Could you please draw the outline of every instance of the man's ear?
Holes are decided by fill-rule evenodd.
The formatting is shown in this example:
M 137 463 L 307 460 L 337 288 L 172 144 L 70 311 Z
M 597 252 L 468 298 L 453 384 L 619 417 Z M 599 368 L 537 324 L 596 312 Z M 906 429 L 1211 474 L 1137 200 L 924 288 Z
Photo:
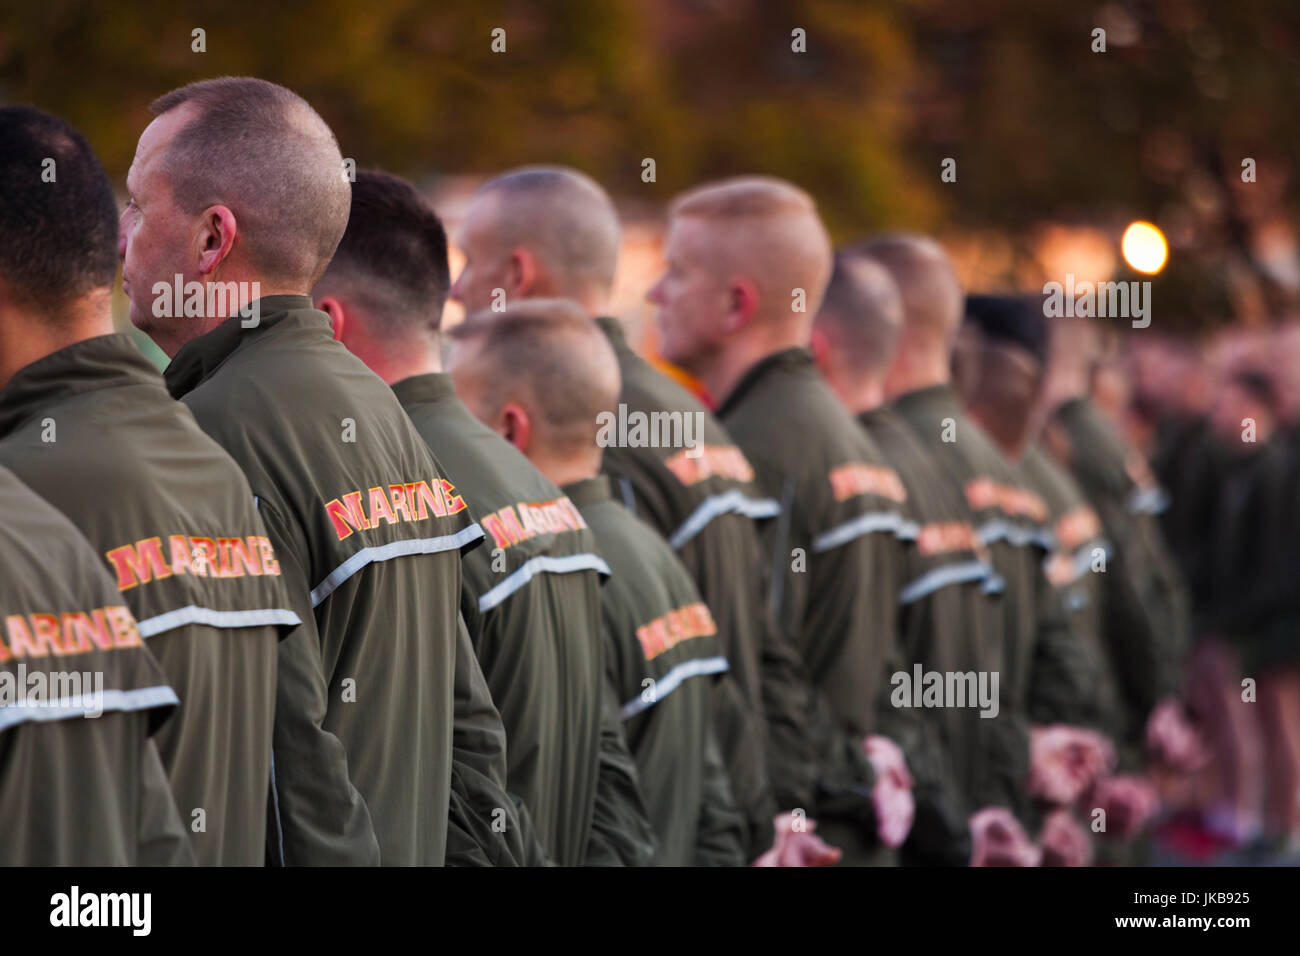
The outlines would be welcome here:
M 203 211 L 196 240 L 197 252 L 199 257 L 198 272 L 200 279 L 212 276 L 233 249 L 238 227 L 233 212 L 225 205 L 215 205 Z
M 513 289 L 507 289 L 507 299 L 527 297 L 536 285 L 539 273 L 538 263 L 531 251 L 525 247 L 516 247 L 510 254 L 509 267 L 509 274 Z
M 740 276 L 731 280 L 727 292 L 727 314 L 723 329 L 728 332 L 735 332 L 741 330 L 751 322 L 758 309 L 760 298 L 756 284 L 748 277 Z
M 498 431 L 523 454 L 527 455 L 532 440 L 532 425 L 527 410 L 517 403 L 510 401 L 505 404 L 500 414 L 500 424 Z
M 315 307 L 329 316 L 333 335 L 336 340 L 342 341 L 346 322 L 346 315 L 340 300 L 327 295 L 316 302 Z

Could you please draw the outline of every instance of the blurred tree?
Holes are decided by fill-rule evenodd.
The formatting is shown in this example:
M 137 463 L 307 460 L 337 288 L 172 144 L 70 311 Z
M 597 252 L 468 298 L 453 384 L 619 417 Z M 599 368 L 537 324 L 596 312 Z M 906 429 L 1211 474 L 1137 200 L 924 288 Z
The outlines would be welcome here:
M 1263 263 L 1258 240 L 1267 227 L 1297 212 L 1290 179 L 1300 137 L 1291 109 L 1300 99 L 1300 6 L 1289 0 L 1114 0 L 1097 7 L 1023 0 L 883 0 L 566 0 L 550 4 L 505 0 L 429 4 L 416 0 L 286 2 L 228 0 L 217 8 L 189 0 L 136 4 L 45 0 L 7 5 L 0 17 L 0 101 L 26 101 L 63 115 L 86 132 L 120 183 L 154 97 L 193 78 L 252 73 L 290 86 L 312 101 L 336 130 L 345 156 L 418 178 L 440 173 L 487 172 L 527 162 L 564 162 L 588 171 L 622 198 L 656 205 L 701 179 L 754 171 L 789 177 L 815 193 L 838 239 L 882 228 L 1005 230 L 1017 252 L 1003 281 L 1022 275 L 1034 233 L 1044 222 L 1080 222 L 1118 232 L 1130 218 L 1152 218 L 1171 236 L 1174 257 L 1159 284 L 1160 322 L 1207 323 L 1240 301 L 1260 301 L 1274 314 L 1293 302 L 1295 290 Z M 1241 159 L 1257 159 L 1258 182 L 1240 183 Z M 957 182 L 940 182 L 940 163 L 957 160 Z M 1258 295 L 1239 295 L 1219 276 L 1257 286 Z M 1096 27 L 1107 30 L 1107 52 L 1092 52 Z M 656 183 L 641 181 L 645 158 L 655 159 Z M 193 52 L 191 32 L 206 30 L 206 52 Z M 496 28 L 505 30 L 505 53 L 491 49 Z M 805 51 L 794 50 L 794 30 L 804 30 Z

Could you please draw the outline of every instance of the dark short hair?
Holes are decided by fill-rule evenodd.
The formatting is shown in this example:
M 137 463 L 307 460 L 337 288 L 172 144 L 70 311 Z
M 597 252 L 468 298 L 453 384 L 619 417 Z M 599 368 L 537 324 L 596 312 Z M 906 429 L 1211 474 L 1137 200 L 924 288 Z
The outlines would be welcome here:
M 0 277 L 17 300 L 42 308 L 54 309 L 89 292 L 112 285 L 117 274 L 118 212 L 110 182 L 88 142 L 67 121 L 27 105 L 0 108 Z M 51 182 L 42 177 L 48 168 Z
M 436 332 L 451 285 L 446 234 L 441 219 L 408 181 L 381 171 L 359 170 L 353 185 L 350 216 L 346 230 L 324 279 L 347 282 L 370 312 L 389 322 Z
M 1025 295 L 987 295 L 971 294 L 965 300 L 966 321 L 976 326 L 987 339 L 1015 345 L 1029 353 L 1041 367 L 1046 365 L 1049 351 L 1049 331 L 1043 312 L 1041 296 Z
M 282 86 L 252 77 L 223 77 L 193 82 L 151 102 L 150 111 L 158 117 L 187 104 L 195 108 L 195 115 L 172 139 L 163 163 L 177 206 L 191 214 L 216 203 L 228 205 L 245 229 L 243 235 L 253 264 L 267 278 L 301 284 L 307 292 L 325 269 L 346 227 L 349 187 L 337 141 L 327 124 L 302 97 Z

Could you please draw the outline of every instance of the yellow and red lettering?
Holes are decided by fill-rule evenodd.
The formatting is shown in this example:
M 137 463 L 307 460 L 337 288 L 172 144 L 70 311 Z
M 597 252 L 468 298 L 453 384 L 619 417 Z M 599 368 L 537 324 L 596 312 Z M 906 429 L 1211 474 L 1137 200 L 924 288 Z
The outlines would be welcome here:
M 112 645 L 112 640 L 107 630 L 103 610 L 99 609 L 90 614 L 84 612 L 64 613 L 62 617 L 63 644 L 66 652 L 72 654 L 88 652 L 94 648 L 109 649 Z
M 446 502 L 443 496 L 435 493 L 427 481 L 421 481 L 416 484 L 416 490 L 419 496 L 418 519 L 423 521 L 430 513 L 438 518 L 446 515 Z
M 171 565 L 173 574 L 193 573 L 191 567 L 192 553 L 186 537 L 182 535 L 170 535 L 169 540 L 171 555 Z
M 455 485 L 447 479 L 444 478 L 439 480 L 443 494 L 446 498 L 447 503 L 446 514 L 449 515 L 458 513 L 464 510 L 467 506 L 462 497 L 456 493 Z
M 141 646 L 142 642 L 135 619 L 127 608 L 123 606 L 110 606 L 103 608 L 114 639 L 114 647 L 119 648 Z
M 275 557 L 272 543 L 265 537 L 250 538 L 250 542 L 255 540 L 260 551 L 263 574 L 269 576 L 279 576 L 281 572 L 278 561 Z
M 39 656 L 39 651 L 26 616 L 21 615 L 11 615 L 6 618 L 6 629 L 10 652 L 13 657 Z
M 124 591 L 143 583 L 147 583 L 156 578 L 161 579 L 169 577 L 173 573 L 163 555 L 160 537 L 152 537 L 128 545 L 124 545 L 106 552 L 106 557 L 116 572 L 118 590 Z
M 217 548 L 215 540 L 210 538 L 191 536 L 189 540 L 191 552 L 193 559 L 193 575 L 219 577 Z
M 353 492 L 343 496 L 342 501 L 335 499 L 324 505 L 333 525 L 339 541 L 349 537 L 354 531 L 369 530 L 371 526 L 361 503 L 361 492 Z
M 389 485 L 389 492 L 393 512 L 401 515 L 401 519 L 408 522 L 414 520 L 406 498 L 406 486 L 400 483 Z

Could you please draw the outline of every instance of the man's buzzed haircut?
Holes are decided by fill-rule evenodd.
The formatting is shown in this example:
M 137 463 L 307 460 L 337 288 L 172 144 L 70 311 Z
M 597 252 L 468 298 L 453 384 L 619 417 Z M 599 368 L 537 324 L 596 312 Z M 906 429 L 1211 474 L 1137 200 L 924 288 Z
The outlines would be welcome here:
M 341 283 L 366 311 L 380 320 L 394 333 L 409 331 L 431 334 L 438 330 L 450 286 L 447 237 L 441 220 L 415 188 L 406 180 L 380 171 L 359 171 L 352 187 L 351 208 L 346 231 L 319 286 L 327 290 Z
M 553 439 L 564 452 L 576 452 L 595 447 L 599 414 L 616 408 L 621 387 L 617 357 L 605 335 L 580 306 L 568 300 L 536 299 L 514 304 L 501 313 L 485 311 L 470 316 L 448 333 L 458 346 L 473 350 L 475 366 L 490 369 L 488 403 L 495 413 L 509 400 L 520 400 L 538 411 Z M 525 397 L 520 399 L 521 389 L 527 389 Z
M 826 332 L 836 350 L 845 357 L 854 368 L 870 379 L 883 375 L 892 363 L 903 320 L 903 306 L 900 294 L 888 270 L 875 261 L 839 251 L 836 255 L 831 278 L 814 325 Z
M 231 207 L 254 267 L 266 278 L 310 289 L 323 272 L 347 225 L 350 190 L 337 141 L 327 124 L 305 100 L 288 89 L 260 79 L 245 77 L 224 77 L 194 82 L 168 93 L 149 105 L 156 117 L 189 103 L 197 113 L 172 140 L 163 166 L 177 204 L 190 215 L 216 203 Z
M 904 307 L 904 334 L 951 349 L 962 323 L 964 312 L 964 294 L 959 280 L 950 260 L 940 244 L 930 237 L 913 234 L 890 234 L 874 238 L 849 248 L 850 253 L 877 261 L 888 269 L 899 289 Z
M 679 196 L 669 205 L 669 219 L 697 217 L 731 229 L 737 240 L 749 240 L 750 259 L 734 262 L 720 249 L 719 267 L 725 271 L 747 268 L 753 270 L 750 277 L 765 292 L 775 315 L 789 312 L 794 288 L 804 288 L 807 311 L 815 314 L 830 276 L 833 254 L 831 243 L 811 195 L 793 184 L 774 177 L 744 176 L 704 184 Z
M 94 290 L 112 286 L 117 272 L 118 217 L 116 202 L 108 178 L 88 142 L 66 121 L 31 106 L 0 107 L 0 278 L 12 298 L 20 304 L 57 313 L 60 307 Z
M 695 215 L 718 219 L 740 219 L 767 216 L 784 211 L 795 212 L 816 212 L 815 202 L 807 192 L 788 182 L 774 177 L 758 176 L 741 176 L 703 184 L 680 195 L 670 203 L 669 217 Z
M 498 203 L 496 218 L 497 239 L 505 250 L 523 245 L 540 258 L 564 293 L 577 294 L 592 290 L 605 294 L 613 287 L 621 238 L 620 220 L 611 198 L 596 181 L 578 171 L 563 167 L 537 166 L 512 170 L 481 186 L 480 195 L 494 197 Z

